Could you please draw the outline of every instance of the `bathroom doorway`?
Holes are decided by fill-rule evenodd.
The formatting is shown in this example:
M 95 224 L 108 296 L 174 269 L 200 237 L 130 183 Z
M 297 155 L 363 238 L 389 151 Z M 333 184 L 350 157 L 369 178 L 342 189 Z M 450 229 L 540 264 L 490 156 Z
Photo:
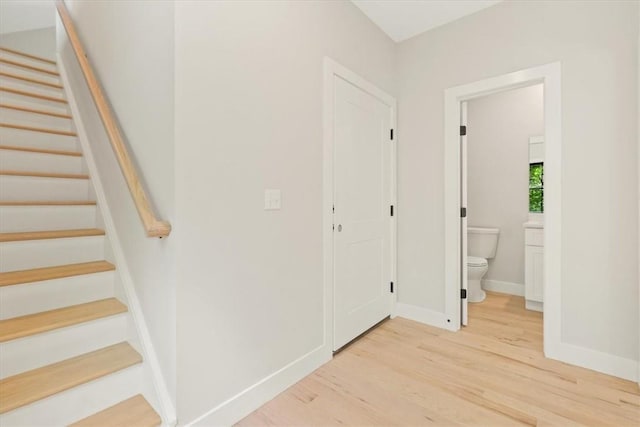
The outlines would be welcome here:
M 472 99 L 461 104 L 461 204 L 467 215 L 461 215 L 461 275 L 464 290 L 466 281 L 467 299 L 461 299 L 465 306 L 485 304 L 488 292 L 512 295 L 514 304 L 519 301 L 524 309 L 542 312 L 543 302 L 542 288 L 544 215 L 544 108 L 543 83 L 538 83 Z M 470 322 L 464 305 L 462 311 L 462 326 Z
M 499 229 L 485 219 L 474 217 L 467 208 L 474 208 L 464 183 L 472 180 L 478 185 L 478 175 L 468 176 L 470 171 L 467 157 L 472 133 L 468 117 L 470 103 L 495 94 L 506 96 L 517 89 L 534 91 L 538 90 L 543 93 L 544 121 L 542 132 L 535 132 L 527 137 L 528 142 L 544 141 L 545 155 L 542 168 L 537 165 L 527 168 L 528 158 L 521 162 L 520 178 L 528 179 L 531 173 L 538 177 L 544 169 L 544 188 L 536 187 L 526 188 L 521 195 L 529 206 L 529 197 L 538 198 L 538 205 L 544 205 L 544 233 L 537 236 L 539 245 L 544 247 L 544 251 L 530 254 L 536 263 L 544 263 L 544 273 L 539 273 L 537 277 L 539 292 L 543 297 L 544 305 L 537 308 L 544 309 L 544 353 L 551 358 L 560 343 L 561 221 L 561 185 L 560 78 L 560 63 L 555 63 L 524 70 L 448 89 L 445 94 L 445 272 L 446 287 L 445 298 L 447 318 L 452 330 L 457 330 L 468 322 L 469 297 L 471 293 L 468 280 L 469 246 L 479 244 L 483 254 L 492 259 L 491 241 L 497 237 L 497 248 L 503 235 Z M 496 168 L 501 155 L 497 150 L 486 149 L 482 154 L 483 166 Z M 467 240 L 469 226 L 478 226 L 474 233 L 480 236 L 480 243 Z M 529 220 L 528 214 L 526 220 L 519 224 L 519 238 L 522 242 L 528 234 L 524 227 Z M 510 286 L 494 279 L 489 290 L 504 290 Z M 471 266 L 475 270 L 490 269 L 490 263 L 483 264 Z M 489 198 L 490 202 L 500 208 L 500 203 Z M 523 283 L 519 283 L 519 293 L 526 293 L 522 288 Z M 523 244 L 520 253 L 526 251 Z M 526 149 L 527 157 L 530 150 Z M 511 230 L 510 235 L 516 234 Z

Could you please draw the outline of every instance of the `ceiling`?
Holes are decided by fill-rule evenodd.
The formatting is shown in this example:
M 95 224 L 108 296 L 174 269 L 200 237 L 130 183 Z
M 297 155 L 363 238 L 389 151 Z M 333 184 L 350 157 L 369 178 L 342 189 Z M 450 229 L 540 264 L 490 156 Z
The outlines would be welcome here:
M 0 33 L 4 34 L 19 31 L 30 30 L 55 26 L 55 6 L 52 0 L 0 0 Z
M 402 41 L 428 30 L 453 21 L 499 3 L 502 0 L 351 0 L 358 7 L 377 25 L 396 42 Z

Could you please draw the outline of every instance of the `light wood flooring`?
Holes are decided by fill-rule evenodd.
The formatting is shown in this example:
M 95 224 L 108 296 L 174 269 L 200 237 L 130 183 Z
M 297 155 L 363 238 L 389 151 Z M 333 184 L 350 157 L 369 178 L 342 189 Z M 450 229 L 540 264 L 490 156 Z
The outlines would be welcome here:
M 492 293 L 482 304 L 470 304 L 470 324 L 459 332 L 453 333 L 400 318 L 386 321 L 335 355 L 334 359 L 239 422 L 239 426 L 277 425 L 282 426 L 317 426 L 344 425 L 348 426 L 433 425 L 513 426 L 517 425 L 594 426 L 640 426 L 640 391 L 636 383 L 544 358 L 542 351 L 542 317 L 540 313 L 524 310 L 524 298 Z

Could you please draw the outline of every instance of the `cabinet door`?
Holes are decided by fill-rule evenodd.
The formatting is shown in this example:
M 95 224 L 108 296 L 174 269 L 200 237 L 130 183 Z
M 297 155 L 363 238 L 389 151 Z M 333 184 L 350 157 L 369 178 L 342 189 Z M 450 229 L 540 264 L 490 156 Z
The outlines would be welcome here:
M 543 264 L 544 252 L 544 248 L 539 246 L 525 246 L 525 299 L 532 301 L 543 302 L 543 276 L 544 268 Z

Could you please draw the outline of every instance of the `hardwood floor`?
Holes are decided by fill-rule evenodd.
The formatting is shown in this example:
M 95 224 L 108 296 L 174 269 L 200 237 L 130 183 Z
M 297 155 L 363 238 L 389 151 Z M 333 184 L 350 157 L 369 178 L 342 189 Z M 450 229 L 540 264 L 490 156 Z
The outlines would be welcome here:
M 400 318 L 385 321 L 335 356 L 333 360 L 296 384 L 239 422 L 239 426 L 277 425 L 281 426 L 376 425 L 463 425 L 486 426 L 538 425 L 573 426 L 579 425 L 602 426 L 640 426 L 640 391 L 637 384 L 544 358 L 542 351 L 542 317 L 540 313 L 524 310 L 524 298 L 492 293 L 482 304 L 470 304 L 470 325 L 459 332 L 452 333 Z

